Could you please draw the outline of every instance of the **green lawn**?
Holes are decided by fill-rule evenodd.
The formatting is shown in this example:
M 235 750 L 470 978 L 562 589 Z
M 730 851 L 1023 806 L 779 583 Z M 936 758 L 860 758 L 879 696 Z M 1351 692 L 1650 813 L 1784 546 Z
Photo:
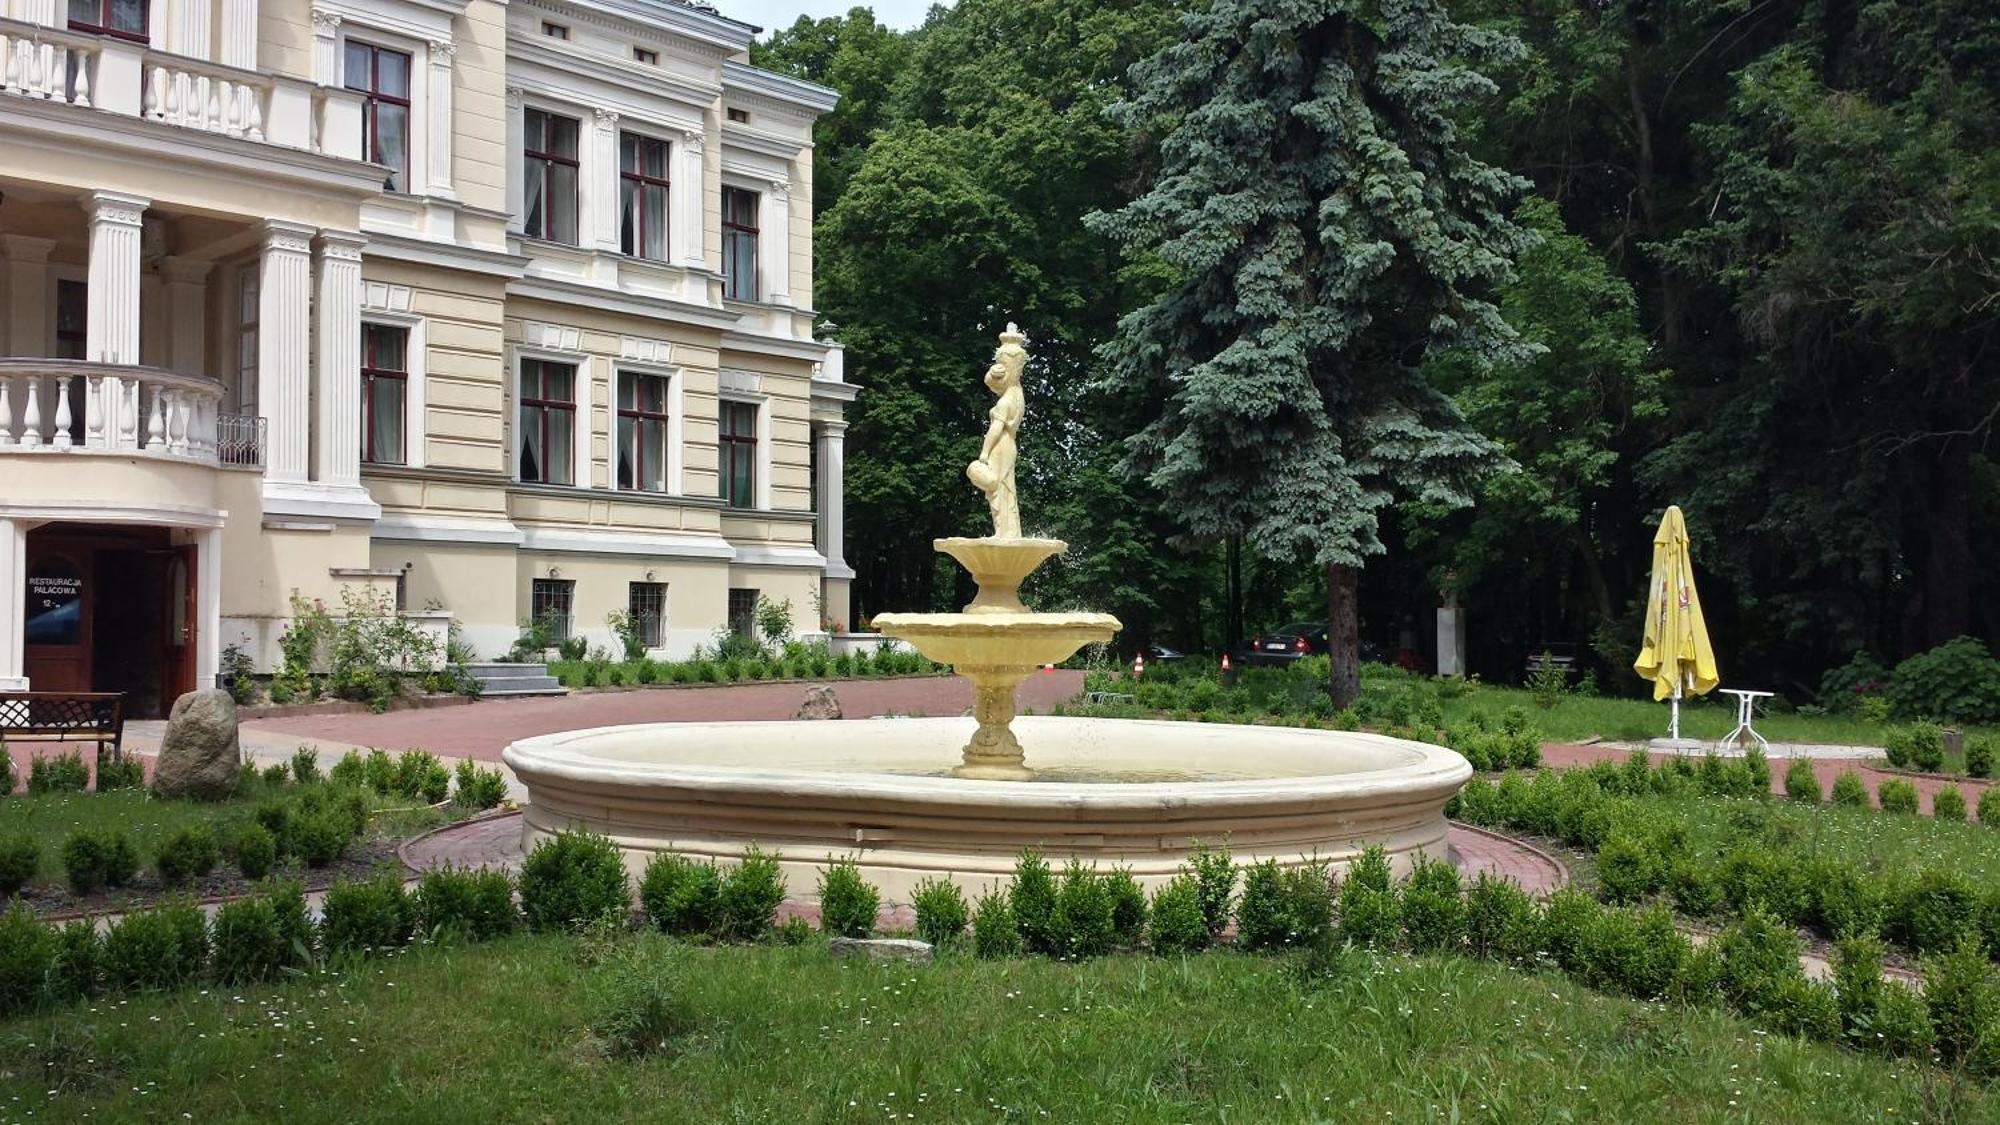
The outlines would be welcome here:
M 1622 698 L 1568 696 L 1548 710 L 1538 706 L 1534 694 L 1518 689 L 1489 686 L 1442 704 L 1448 724 L 1476 712 L 1495 720 L 1511 706 L 1524 707 L 1549 741 L 1573 742 L 1592 737 L 1620 741 L 1639 741 L 1667 736 L 1669 704 Z M 1846 715 L 1760 714 L 1755 721 L 1757 731 L 1773 742 L 1883 746 L 1889 726 Z M 1718 696 L 1682 702 L 1682 736 L 1711 741 L 1724 737 L 1737 725 L 1734 698 Z
M 1926 868 L 1948 866 L 1986 887 L 2000 881 L 2000 828 L 1973 822 L 1942 821 L 1927 817 L 1829 805 L 1797 804 L 1776 799 L 1686 797 L 1640 798 L 1659 815 L 1674 818 L 1688 827 L 1690 843 L 1700 852 L 1721 851 L 1738 842 L 1759 842 L 1803 860 L 1825 855 L 1873 872 L 1904 876 Z
M 589 1030 L 608 969 L 587 966 L 576 939 L 522 936 L 479 947 L 423 949 L 278 986 L 102 1001 L 85 1008 L 0 1025 L 0 1111 L 38 1120 L 424 1121 L 1286 1121 L 1299 1120 L 1858 1121 L 1989 1118 L 1996 1105 L 1986 1089 L 1953 1086 L 1941 1072 L 1763 1033 L 1734 1016 L 1605 998 L 1560 979 L 1471 961 L 1384 957 L 1340 982 L 1303 987 L 1275 960 L 1220 952 L 1183 961 L 1126 955 L 1073 965 L 1037 960 L 896 965 L 833 962 L 822 946 L 692 948 L 651 937 L 632 938 L 625 957 L 664 959 L 694 1029 L 671 1054 L 637 1061 L 606 1057 Z
M 217 802 L 159 799 L 142 790 L 35 795 L 21 794 L 0 798 L 0 840 L 26 834 L 41 845 L 39 879 L 53 882 L 64 878 L 61 851 L 68 836 L 81 829 L 124 831 L 129 835 L 142 861 L 149 866 L 160 842 L 184 828 L 205 823 L 218 827 L 249 817 L 259 801 L 288 789 L 260 780 L 233 799 Z M 410 798 L 370 796 L 379 812 L 372 823 L 376 832 L 391 837 L 409 836 L 444 823 L 449 817 Z

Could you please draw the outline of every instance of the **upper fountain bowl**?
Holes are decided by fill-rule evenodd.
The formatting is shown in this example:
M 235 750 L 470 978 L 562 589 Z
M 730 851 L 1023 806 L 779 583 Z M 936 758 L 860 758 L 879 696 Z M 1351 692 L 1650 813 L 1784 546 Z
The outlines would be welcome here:
M 1044 538 L 955 537 L 935 539 L 933 548 L 952 557 L 972 575 L 979 589 L 978 596 L 963 609 L 968 614 L 1019 614 L 1028 612 L 1019 597 L 1019 587 L 1026 577 L 1049 558 L 1062 554 L 1068 546 L 1064 541 Z

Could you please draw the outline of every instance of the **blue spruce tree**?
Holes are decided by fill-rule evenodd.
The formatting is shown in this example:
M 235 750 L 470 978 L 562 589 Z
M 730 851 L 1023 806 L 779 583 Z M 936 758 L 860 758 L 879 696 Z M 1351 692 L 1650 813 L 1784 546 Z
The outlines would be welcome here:
M 1510 38 L 1454 20 L 1438 0 L 1218 0 L 1183 17 L 1179 39 L 1133 70 L 1135 95 L 1112 110 L 1124 125 L 1158 144 L 1158 169 L 1148 191 L 1120 209 L 1088 220 L 1165 278 L 1154 299 L 1122 318 L 1117 335 L 1103 347 L 1102 389 L 1140 407 L 1144 424 L 1127 441 L 1126 469 L 1160 490 L 1193 538 L 1235 536 L 1263 558 L 1327 567 L 1334 701 L 1344 707 L 1358 695 L 1356 580 L 1366 558 L 1382 551 L 1378 516 L 1392 502 L 1467 505 L 1472 482 L 1505 462 L 1423 375 L 1424 359 L 1451 349 L 1485 362 L 1523 358 L 1527 350 L 1488 297 L 1532 238 L 1509 218 L 1506 207 L 1525 182 L 1470 156 L 1457 124 L 1494 91 L 1475 65 L 1520 48 Z

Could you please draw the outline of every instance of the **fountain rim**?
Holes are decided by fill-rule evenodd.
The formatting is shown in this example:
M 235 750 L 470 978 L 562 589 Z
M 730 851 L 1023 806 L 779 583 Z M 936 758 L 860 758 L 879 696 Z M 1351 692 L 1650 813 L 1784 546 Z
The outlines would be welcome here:
M 525 782 L 544 779 L 639 789 L 679 789 L 717 793 L 766 794 L 858 801 L 1073 810 L 1197 806 L 1205 810 L 1282 803 L 1307 805 L 1395 797 L 1406 800 L 1462 786 L 1474 773 L 1465 758 L 1443 747 L 1363 732 L 1221 724 L 1189 724 L 1168 720 L 1105 719 L 1040 716 L 1020 719 L 1031 733 L 1053 727 L 1183 730 L 1191 725 L 1212 736 L 1237 729 L 1264 738 L 1337 743 L 1359 740 L 1377 748 L 1404 751 L 1410 760 L 1380 768 L 1328 774 L 1295 774 L 1213 780 L 1139 781 L 1019 781 L 961 778 L 942 775 L 629 761 L 594 755 L 575 744 L 640 732 L 696 737 L 703 729 L 738 732 L 763 727 L 794 727 L 797 720 L 636 723 L 564 731 L 517 740 L 504 749 L 501 760 Z M 972 718 L 845 720 L 842 728 L 879 721 L 885 730 L 920 723 L 970 730 Z

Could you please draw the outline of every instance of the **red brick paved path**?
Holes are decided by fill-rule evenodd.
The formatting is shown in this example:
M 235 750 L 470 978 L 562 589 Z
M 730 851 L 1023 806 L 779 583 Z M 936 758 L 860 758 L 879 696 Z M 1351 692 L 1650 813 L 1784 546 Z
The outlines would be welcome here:
M 589 727 L 645 722 L 787 720 L 794 716 L 810 685 L 805 681 L 589 692 L 560 697 L 483 701 L 467 706 L 363 715 L 300 716 L 247 722 L 257 730 L 391 749 L 424 749 L 447 756 L 497 761 L 505 746 L 519 738 Z M 895 713 L 938 717 L 963 715 L 973 706 L 971 684 L 955 676 L 904 679 L 831 681 L 846 716 L 858 718 Z M 1021 709 L 1044 713 L 1082 691 L 1082 672 L 1058 670 L 1031 675 L 1020 687 L 1017 696 Z

